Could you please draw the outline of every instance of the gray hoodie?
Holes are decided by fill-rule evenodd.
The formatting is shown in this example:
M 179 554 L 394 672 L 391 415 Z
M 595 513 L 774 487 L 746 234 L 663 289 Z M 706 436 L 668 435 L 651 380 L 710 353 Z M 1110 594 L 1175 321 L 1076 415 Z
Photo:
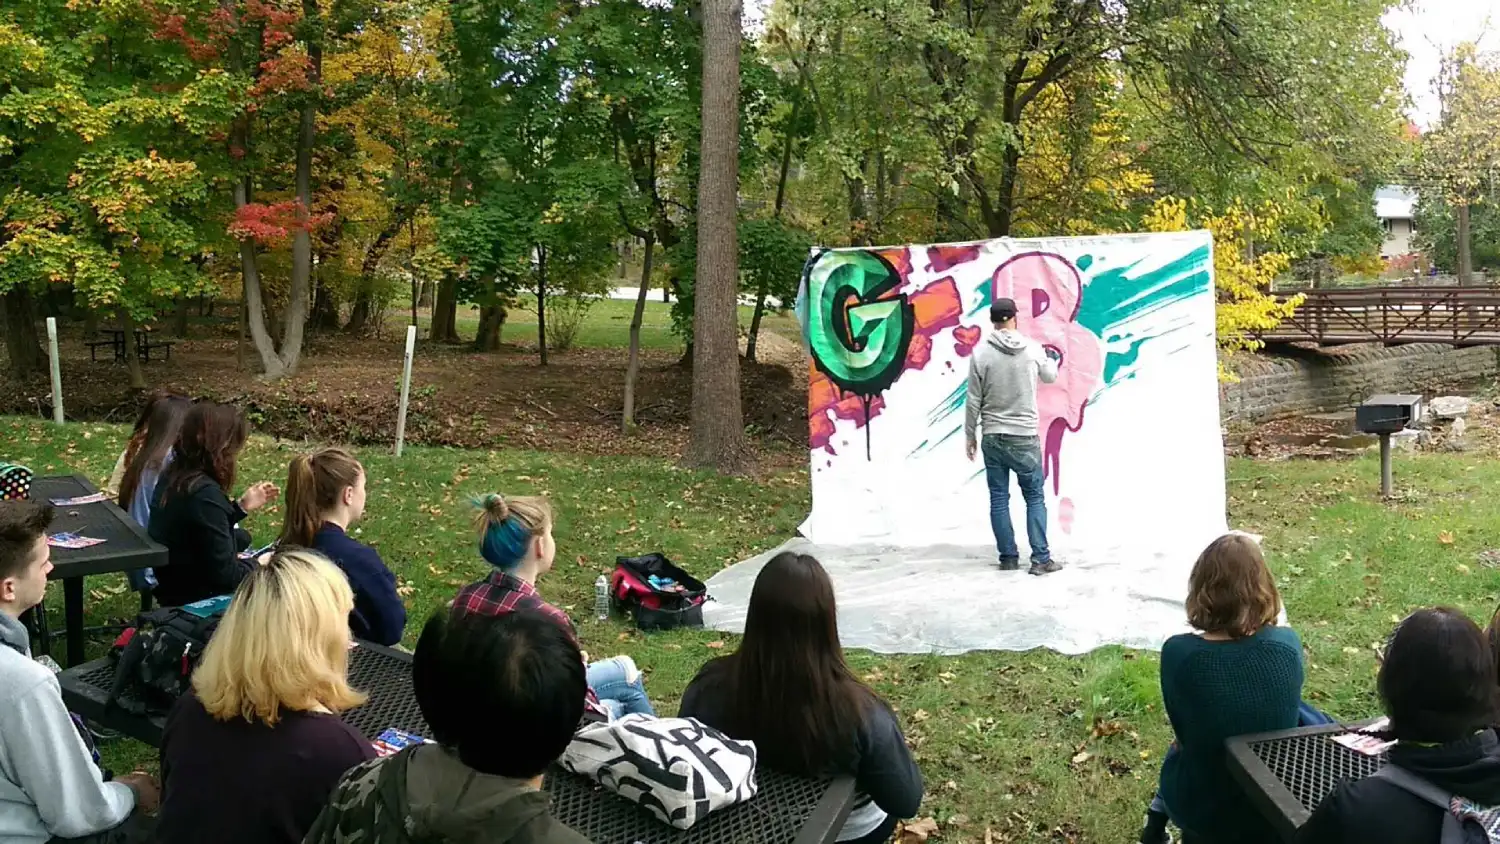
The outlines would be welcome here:
M 63 702 L 58 681 L 50 669 L 30 659 L 28 633 L 17 619 L 0 612 L 0 841 L 9 844 L 45 844 L 54 837 L 79 838 L 111 829 L 126 821 L 136 804 L 135 794 L 127 784 L 104 781 Z
M 1013 329 L 997 329 L 973 351 L 968 375 L 965 426 L 966 442 L 974 443 L 978 433 L 1033 437 L 1039 434 L 1036 400 L 1037 382 L 1053 383 L 1058 377 L 1058 363 L 1046 354 L 1041 346 Z

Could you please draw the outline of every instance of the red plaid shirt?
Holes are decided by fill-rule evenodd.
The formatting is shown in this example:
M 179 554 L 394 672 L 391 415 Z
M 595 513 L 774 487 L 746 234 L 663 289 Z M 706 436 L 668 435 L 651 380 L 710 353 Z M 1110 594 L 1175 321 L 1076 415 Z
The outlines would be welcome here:
M 453 604 L 452 611 L 455 615 L 474 614 L 497 616 L 520 610 L 537 610 L 549 617 L 565 630 L 577 642 L 576 630 L 569 616 L 562 610 L 544 601 L 533 585 L 517 577 L 497 570 L 484 580 L 468 585 L 460 590 Z M 600 705 L 593 688 L 588 689 L 587 706 L 599 714 L 607 715 L 607 711 Z

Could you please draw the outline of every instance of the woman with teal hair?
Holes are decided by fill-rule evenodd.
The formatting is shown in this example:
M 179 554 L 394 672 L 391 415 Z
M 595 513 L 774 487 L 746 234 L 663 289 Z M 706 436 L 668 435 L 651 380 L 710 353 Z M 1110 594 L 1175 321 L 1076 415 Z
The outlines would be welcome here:
M 494 569 L 487 578 L 462 588 L 451 608 L 455 615 L 475 614 L 497 616 L 523 609 L 538 610 L 557 622 L 577 640 L 576 631 L 567 613 L 543 600 L 534 586 L 538 577 L 551 569 L 557 549 L 552 535 L 553 515 L 549 501 L 540 497 L 506 497 L 490 493 L 477 502 L 480 510 L 477 520 L 480 554 Z M 614 719 L 627 714 L 655 714 L 644 689 L 643 676 L 630 656 L 622 655 L 588 665 L 589 705 L 596 713 Z

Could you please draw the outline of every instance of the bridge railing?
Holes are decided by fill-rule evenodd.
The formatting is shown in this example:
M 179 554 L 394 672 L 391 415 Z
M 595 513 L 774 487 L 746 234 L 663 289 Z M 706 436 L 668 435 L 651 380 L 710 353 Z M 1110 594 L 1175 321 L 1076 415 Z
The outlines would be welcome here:
M 1468 286 L 1464 287 L 1401 287 L 1351 288 L 1298 291 L 1307 298 L 1275 329 L 1259 335 L 1267 342 L 1315 342 L 1326 345 L 1371 342 L 1390 344 L 1428 342 L 1462 345 L 1500 344 L 1500 288 Z

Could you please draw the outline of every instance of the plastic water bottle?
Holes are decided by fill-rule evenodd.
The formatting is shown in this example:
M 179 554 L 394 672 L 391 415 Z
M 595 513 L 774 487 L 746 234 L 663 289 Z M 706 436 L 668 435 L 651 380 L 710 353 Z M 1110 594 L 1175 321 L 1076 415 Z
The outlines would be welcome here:
M 605 575 L 601 574 L 595 582 L 595 600 L 597 621 L 607 621 L 610 613 L 609 594 L 609 582 Z

